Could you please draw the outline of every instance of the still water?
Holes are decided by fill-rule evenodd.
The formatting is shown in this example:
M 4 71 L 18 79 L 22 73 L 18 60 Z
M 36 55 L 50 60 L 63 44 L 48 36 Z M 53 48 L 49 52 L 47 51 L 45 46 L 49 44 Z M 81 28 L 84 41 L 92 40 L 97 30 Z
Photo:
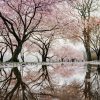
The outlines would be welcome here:
M 0 75 L 0 100 L 100 100 L 100 65 L 95 64 L 77 63 L 57 63 L 39 64 L 20 64 L 14 63 L 8 64 L 4 63 L 6 64 L 1 64 Z

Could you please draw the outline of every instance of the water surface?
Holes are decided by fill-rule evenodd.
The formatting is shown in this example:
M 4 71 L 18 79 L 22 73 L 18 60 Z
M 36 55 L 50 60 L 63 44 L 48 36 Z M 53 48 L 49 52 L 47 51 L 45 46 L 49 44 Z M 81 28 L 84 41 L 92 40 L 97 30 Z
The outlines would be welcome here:
M 11 92 L 14 87 L 15 87 L 17 81 L 17 76 L 13 73 L 12 69 L 15 67 L 17 67 L 20 73 L 21 78 L 23 82 L 24 83 L 29 87 L 29 91 L 26 87 L 25 90 L 27 92 L 24 92 L 27 97 L 30 100 L 32 100 L 28 94 L 30 90 L 32 94 L 32 95 L 39 100 L 100 100 L 100 64 L 99 66 L 97 62 L 96 64 L 92 62 L 91 63 L 93 64 L 81 63 L 67 63 L 63 62 L 65 63 L 55 63 L 39 64 L 41 63 L 37 64 L 28 63 L 22 64 L 24 63 L 19 64 L 15 63 L 17 64 L 12 63 L 10 64 L 6 63 L 2 65 L 1 64 L 0 75 L 0 87 L 1 85 L 0 91 L 4 91 L 0 94 L 1 95 L 1 99 L 0 100 L 3 100 L 7 95 L 7 93 Z M 20 86 L 14 92 L 13 96 L 17 95 L 16 96 L 16 100 L 22 100 L 23 96 L 22 97 L 23 89 L 20 84 Z M 12 96 L 12 100 L 14 99 Z M 20 93 L 20 97 L 19 95 Z M 20 99 L 17 99 L 18 98 Z

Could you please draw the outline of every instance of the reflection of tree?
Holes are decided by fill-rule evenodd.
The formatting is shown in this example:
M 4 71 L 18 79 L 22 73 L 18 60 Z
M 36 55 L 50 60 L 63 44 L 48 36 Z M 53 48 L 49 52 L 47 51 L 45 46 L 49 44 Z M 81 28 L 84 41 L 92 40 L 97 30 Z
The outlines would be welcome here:
M 34 91 L 36 88 L 37 86 L 37 89 L 41 90 L 37 92 L 40 93 L 41 96 L 41 92 L 44 94 L 49 94 L 53 93 L 53 87 L 49 71 L 49 68 L 47 68 L 47 65 L 43 65 L 38 68 L 41 68 L 37 70 L 37 72 L 36 76 L 32 75 L 33 73 L 34 75 L 34 71 L 33 70 L 31 74 L 28 73 L 27 76 L 28 74 L 27 78 L 25 75 L 26 75 L 25 73 L 27 69 L 20 68 L 22 69 L 20 71 L 19 68 L 17 66 L 12 68 L 8 68 L 7 70 L 5 69 L 6 70 L 2 69 L 1 68 L 0 75 L 0 87 L 1 85 L 0 89 L 1 93 L 0 91 L 0 97 L 3 97 L 2 98 L 2 99 L 0 98 L 0 99 L 1 100 L 14 100 L 16 97 L 16 100 L 37 100 L 37 95 L 38 94 L 34 93 Z M 33 76 L 31 77 L 31 81 L 30 82 L 30 77 L 29 75 Z M 11 70 L 8 71 L 8 69 L 9 69 Z M 22 67 L 24 66 L 20 66 Z M 21 72 L 22 70 L 22 74 Z
M 31 100 L 35 100 L 35 99 L 30 91 L 30 90 L 26 83 L 22 80 L 22 76 L 17 67 L 13 67 L 15 68 L 12 68 L 10 74 L 9 72 L 9 76 L 8 73 L 6 71 L 2 70 L 0 71 L 3 71 L 1 75 L 2 75 L 2 80 L 0 80 L 1 90 L 3 93 L 2 94 L 3 100 L 14 100 L 14 98 L 18 99 L 18 100 L 22 99 L 20 100 L 28 100 L 29 97 L 33 99 Z
M 97 69 L 95 73 L 94 74 L 93 80 L 92 83 L 94 88 L 93 89 L 94 95 L 93 95 L 95 100 L 99 100 L 100 98 L 100 65 L 95 66 L 97 67 Z
M 84 93 L 85 100 L 100 100 L 100 96 L 99 92 L 100 88 L 100 84 L 99 80 L 100 80 L 99 74 L 98 71 L 99 73 L 97 66 L 93 66 L 93 67 L 92 69 L 92 65 L 87 65 L 87 71 L 85 76 L 85 80 L 83 93 Z M 92 71 L 93 68 L 97 68 L 96 71 Z
M 53 90 L 53 87 L 51 79 L 50 74 L 47 67 L 49 66 L 46 65 L 42 65 L 37 74 L 36 78 L 34 78 L 36 79 L 32 78 L 30 84 L 33 86 L 31 87 L 36 87 L 36 85 L 39 89 L 39 85 L 41 89 L 45 89 L 43 88 L 48 87 L 51 89 L 49 90 Z
M 91 75 L 91 70 L 89 65 L 88 64 L 87 68 L 88 66 L 85 78 L 85 84 L 84 91 L 85 99 L 88 98 L 88 100 L 91 100 L 92 93 L 91 92 L 91 85 L 90 81 Z

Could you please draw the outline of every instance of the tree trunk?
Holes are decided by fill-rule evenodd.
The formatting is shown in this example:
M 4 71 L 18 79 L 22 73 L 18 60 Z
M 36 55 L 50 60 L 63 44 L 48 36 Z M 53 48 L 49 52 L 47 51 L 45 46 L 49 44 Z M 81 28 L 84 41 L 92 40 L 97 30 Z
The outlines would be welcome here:
M 46 62 L 46 60 L 47 56 L 46 58 L 43 54 L 42 57 L 42 62 Z
M 12 61 L 17 62 L 20 60 L 18 60 L 18 56 L 22 49 L 22 43 L 18 43 L 18 45 L 15 50 L 13 54 L 11 59 L 8 61 Z
M 87 61 L 91 61 L 92 59 L 91 60 L 91 55 L 90 48 L 89 47 L 85 47 L 86 51 L 87 59 Z
M 91 56 L 90 45 L 90 37 L 89 32 L 85 31 L 87 30 L 85 28 L 83 32 L 84 38 L 84 44 L 86 52 L 87 60 L 87 61 L 91 61 L 92 60 Z
M 97 60 L 100 60 L 100 48 L 97 54 Z

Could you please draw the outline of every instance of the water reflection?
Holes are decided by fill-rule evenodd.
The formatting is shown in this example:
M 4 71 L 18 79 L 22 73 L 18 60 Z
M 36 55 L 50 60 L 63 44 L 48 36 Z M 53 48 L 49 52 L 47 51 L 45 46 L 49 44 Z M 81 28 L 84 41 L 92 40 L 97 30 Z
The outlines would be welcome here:
M 99 75 L 100 71 L 99 68 L 100 66 L 98 65 L 87 65 L 87 71 L 85 77 L 84 91 L 84 93 L 85 99 L 90 100 L 100 100 L 100 73 Z
M 54 99 L 59 100 L 100 100 L 100 65 L 88 65 L 81 63 L 80 64 L 66 63 L 59 64 L 55 63 L 57 64 L 39 65 L 20 65 L 22 66 L 17 65 L 12 68 L 13 67 L 1 68 L 0 71 L 0 100 L 54 100 Z M 16 99 L 15 98 L 16 96 Z

